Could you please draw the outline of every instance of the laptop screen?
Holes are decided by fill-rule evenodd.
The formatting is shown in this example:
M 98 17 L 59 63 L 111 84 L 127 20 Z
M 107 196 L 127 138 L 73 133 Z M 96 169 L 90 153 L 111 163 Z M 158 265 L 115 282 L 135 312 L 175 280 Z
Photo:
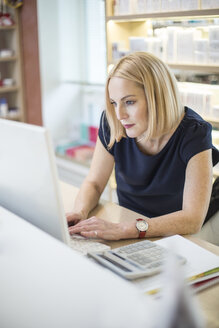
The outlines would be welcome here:
M 59 192 L 59 184 L 53 149 L 49 133 L 46 128 L 23 123 L 0 119 L 0 206 L 2 206 L 38 227 L 58 239 L 68 243 L 67 225 L 61 199 Z

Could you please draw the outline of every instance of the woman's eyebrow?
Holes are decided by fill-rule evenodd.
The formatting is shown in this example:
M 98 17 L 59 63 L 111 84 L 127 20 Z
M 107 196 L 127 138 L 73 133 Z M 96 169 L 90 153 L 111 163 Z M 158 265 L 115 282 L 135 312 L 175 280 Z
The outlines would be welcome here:
M 127 99 L 125 98 L 136 96 L 134 95 L 126 95 L 128 96 L 124 96 L 124 97 L 120 99 L 122 100 Z
M 124 100 L 129 97 L 135 97 L 137 95 L 127 95 L 123 97 L 122 96 L 121 100 Z M 110 98 L 110 101 L 114 101 L 114 100 Z

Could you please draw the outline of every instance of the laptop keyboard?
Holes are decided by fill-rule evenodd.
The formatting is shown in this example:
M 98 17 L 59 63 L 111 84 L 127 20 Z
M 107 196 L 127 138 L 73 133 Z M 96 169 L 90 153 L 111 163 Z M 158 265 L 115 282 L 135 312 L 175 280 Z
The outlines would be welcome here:
M 84 255 L 87 255 L 88 252 L 100 252 L 112 249 L 108 246 L 94 239 L 89 239 L 79 235 L 75 234 L 70 236 L 70 247 L 76 251 Z

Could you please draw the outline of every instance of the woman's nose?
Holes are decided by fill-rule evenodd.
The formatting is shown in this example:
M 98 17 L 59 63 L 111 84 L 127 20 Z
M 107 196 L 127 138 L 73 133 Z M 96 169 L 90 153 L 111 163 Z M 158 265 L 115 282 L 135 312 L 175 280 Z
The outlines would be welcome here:
M 117 105 L 117 109 L 116 112 L 118 120 L 126 119 L 128 116 L 128 114 L 124 106 L 122 105 Z

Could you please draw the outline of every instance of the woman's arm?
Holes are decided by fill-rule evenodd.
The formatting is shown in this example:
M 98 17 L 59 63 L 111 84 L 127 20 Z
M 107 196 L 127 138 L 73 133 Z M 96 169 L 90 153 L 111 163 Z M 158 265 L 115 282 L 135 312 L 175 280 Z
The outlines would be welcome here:
M 201 228 L 207 212 L 209 204 L 212 187 L 212 159 L 211 150 L 206 150 L 192 157 L 189 161 L 186 170 L 185 182 L 183 196 L 183 203 L 182 210 L 158 217 L 154 218 L 150 221 L 150 226 L 147 235 L 152 236 L 162 236 L 176 234 L 193 234 L 198 232 Z
M 135 220 L 138 216 L 146 219 L 149 225 L 149 229 L 147 230 L 146 237 L 151 237 L 166 236 L 176 234 L 193 234 L 200 230 L 208 209 L 212 185 L 212 167 L 211 150 L 206 150 L 192 157 L 189 161 L 187 166 L 183 196 L 183 203 L 182 210 L 150 219 L 136 214 L 135 218 L 133 216 L 133 222 L 121 223 L 112 223 L 93 217 L 76 225 L 72 232 L 81 234 L 87 237 L 95 237 L 97 232 L 99 238 L 115 240 L 121 239 L 136 238 L 139 236 L 135 224 Z
M 80 189 L 75 201 L 74 206 L 74 210 L 70 213 L 66 214 L 69 225 L 74 224 L 81 220 L 83 220 L 87 218 L 89 212 L 96 206 L 103 191 L 107 183 L 113 169 L 114 163 L 114 158 L 103 146 L 101 142 L 98 137 L 90 168 L 88 175 L 85 179 Z

